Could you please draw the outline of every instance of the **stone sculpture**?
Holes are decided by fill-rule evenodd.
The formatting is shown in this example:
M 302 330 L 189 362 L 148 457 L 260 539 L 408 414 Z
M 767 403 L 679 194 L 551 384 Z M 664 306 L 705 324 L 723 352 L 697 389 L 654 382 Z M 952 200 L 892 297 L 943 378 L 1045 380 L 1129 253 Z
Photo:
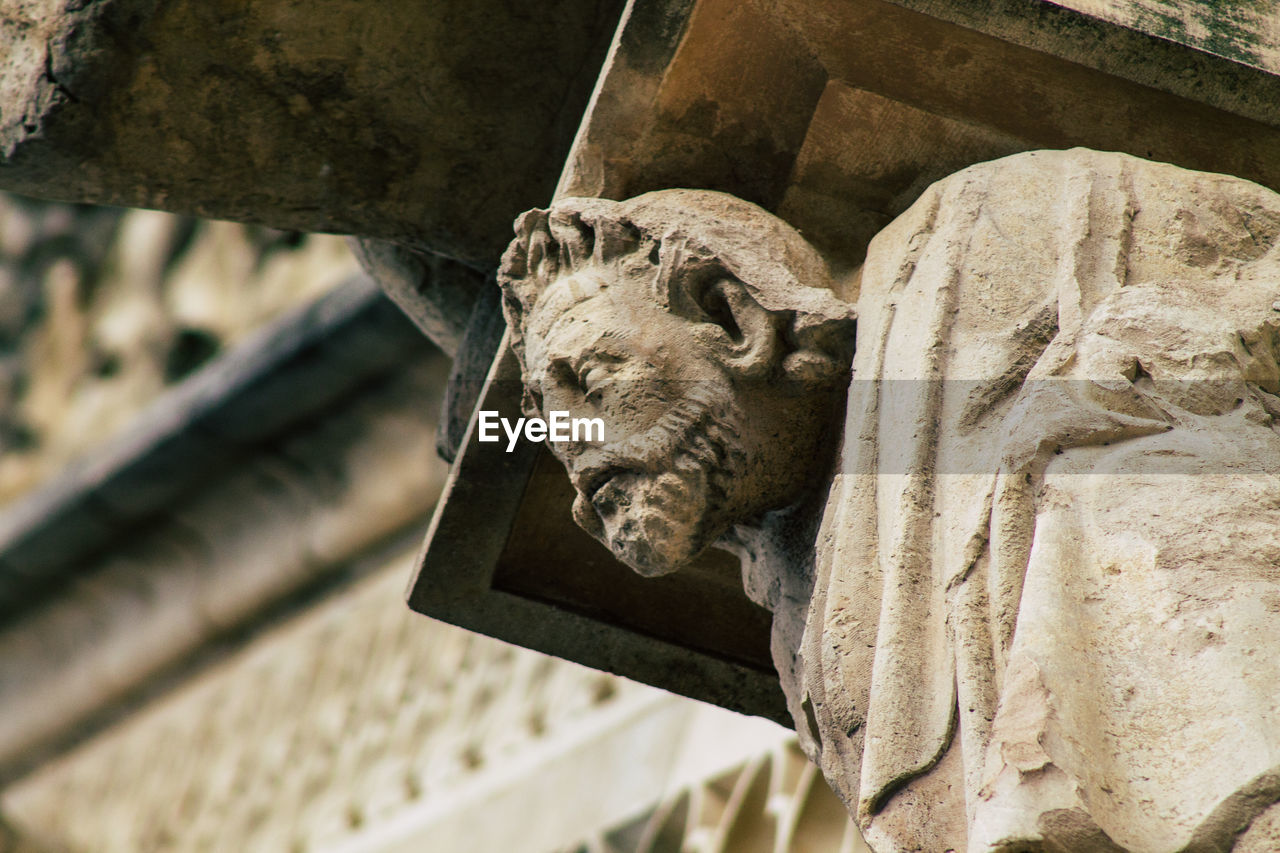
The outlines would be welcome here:
M 671 572 L 712 543 L 742 556 L 747 593 L 774 612 L 774 656 L 800 738 L 878 851 L 1260 851 L 1280 848 L 1280 576 L 1280 271 L 1280 195 L 1235 177 L 1196 173 L 1119 154 L 1032 151 L 969 168 L 937 183 L 871 243 L 859 280 L 856 356 L 852 309 L 834 296 L 821 258 L 794 230 L 763 210 L 723 194 L 673 189 L 621 202 L 571 198 L 522 217 L 499 276 L 530 409 L 564 409 L 606 419 L 606 443 L 554 445 L 575 484 L 575 520 L 642 574 Z

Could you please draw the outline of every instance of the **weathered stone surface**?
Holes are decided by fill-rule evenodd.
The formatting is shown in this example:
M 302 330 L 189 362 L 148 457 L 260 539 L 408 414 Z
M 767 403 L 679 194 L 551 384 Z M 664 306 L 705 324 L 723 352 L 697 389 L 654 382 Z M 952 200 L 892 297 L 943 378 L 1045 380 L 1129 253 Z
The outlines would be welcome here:
M 69 464 L 0 511 L 0 571 L 6 582 L 0 589 L 0 620 L 8 618 L 84 569 L 87 558 L 111 543 L 127 539 L 158 514 L 163 514 L 228 467 L 240 464 L 250 452 L 342 404 L 372 382 L 381 381 L 407 362 L 427 356 L 431 346 L 366 277 L 358 276 L 315 302 L 271 324 L 193 377 L 155 400 L 123 430 L 106 433 L 88 453 L 85 448 Z M 26 460 L 12 453 L 0 458 L 11 470 L 27 463 L 59 461 L 57 457 Z M 63 401 L 64 417 L 83 416 Z
M 648 194 L 624 203 L 576 198 L 523 216 L 499 273 L 514 349 L 523 364 L 529 414 L 564 411 L 572 418 L 609 416 L 605 438 L 549 445 L 568 468 L 577 492 L 574 519 L 635 570 L 650 576 L 670 573 L 699 554 L 737 519 L 792 502 L 821 458 L 818 448 L 831 395 L 843 389 L 852 352 L 853 311 L 831 295 L 825 263 L 795 231 L 747 202 L 719 193 L 675 190 Z M 786 434 L 799 458 L 812 458 L 810 466 L 766 451 Z M 675 505 L 699 511 L 673 515 Z
M 901 7 L 1120 78 L 1271 125 L 1275 123 L 1274 101 L 1280 84 L 1280 60 L 1275 43 L 1277 0 L 1223 3 L 1212 0 L 1064 0 L 1057 2 L 1010 0 L 872 0 L 868 5 L 879 3 Z M 921 69 L 927 74 L 948 71 L 945 65 L 935 69 Z M 967 65 L 967 57 L 955 56 Z
M 772 779 L 771 796 L 730 809 L 657 809 L 649 819 L 694 842 L 714 832 L 772 839 L 775 826 L 795 839 L 794 852 L 816 831 L 839 837 L 853 828 L 845 812 L 782 728 L 412 615 L 402 607 L 403 573 L 416 543 L 403 539 L 391 552 L 377 555 L 375 574 L 278 626 L 75 750 L 0 791 L 0 853 L 36 853 L 36 849 L 6 847 L 5 813 L 27 834 L 59 843 L 52 849 L 109 853 L 152 851 L 275 853 L 286 850 L 419 851 L 434 853 L 536 853 L 580 849 L 586 839 L 618 826 L 631 828 L 638 812 L 661 798 L 701 797 L 710 802 L 744 776 Z M 615 841 L 614 853 L 650 853 L 652 845 Z
M 790 724 L 769 651 L 770 614 L 742 593 L 737 563 L 730 555 L 712 551 L 681 572 L 658 579 L 640 578 L 570 520 L 575 493 L 557 460 L 539 445 L 521 441 L 508 453 L 504 443 L 481 443 L 471 428 L 461 455 L 453 466 L 407 599 L 411 608 L 433 618 L 738 711 Z M 522 389 L 518 362 L 504 343 L 484 388 L 480 406 L 512 419 L 520 418 Z
M 1274 697 L 1280 673 L 1269 662 L 1276 615 L 1261 603 L 1277 595 L 1276 430 L 1277 263 L 1280 258 L 1280 197 L 1249 182 L 1122 157 L 1079 151 L 1030 153 L 974 167 L 939 183 L 873 242 L 863 269 L 856 377 L 851 393 L 842 480 L 827 519 L 804 659 L 829 777 L 842 779 L 874 848 L 908 848 L 928 825 L 938 842 L 985 852 L 1020 842 L 1067 850 L 1230 849 L 1238 832 L 1277 796 Z M 831 749 L 854 722 L 866 749 Z M 947 791 L 963 792 L 964 810 L 939 811 Z M 851 566 L 876 566 L 878 573 L 854 577 Z M 870 605 L 877 618 L 849 617 Z
M 1265 57 L 1275 2 L 1240 4 L 1185 3 L 1185 33 L 1163 25 L 1142 10 L 1162 0 L 1083 0 L 1061 4 L 1033 0 L 666 0 L 628 18 L 558 187 L 557 195 L 623 199 L 668 186 L 696 187 L 733 193 L 784 217 L 824 254 L 838 277 L 861 262 L 868 238 L 902 212 L 928 184 L 965 166 L 1024 150 L 1080 147 L 1120 151 L 1201 171 L 1225 172 L 1280 189 L 1280 66 Z M 1209 49 L 1218 22 L 1233 22 L 1236 43 L 1262 50 L 1254 63 L 1239 51 Z M 684 15 L 678 26 L 662 13 Z
M 443 459 L 452 462 L 465 440 L 467 430 L 480 398 L 486 378 L 504 337 L 506 329 L 501 304 L 500 294 L 495 282 L 490 280 L 479 290 L 473 310 L 459 343 L 443 402 L 437 439 L 437 450 Z
M 446 3 L 262 0 L 233 4 L 186 0 L 8 0 L 0 13 L 0 46 L 7 60 L 0 72 L 0 186 L 49 198 L 158 208 L 300 230 L 354 233 L 391 239 L 484 265 L 499 252 L 514 213 L 548 198 L 622 4 L 616 0 L 557 0 L 532 6 L 507 0 L 452 0 Z
M 359 272 L 341 238 L 285 232 L 228 222 L 206 222 L 154 212 L 59 204 L 6 194 L 0 197 L 0 504 L 8 504 L 114 439 L 157 397 L 282 314 L 315 300 Z M 382 302 L 366 280 L 349 291 L 359 298 L 331 302 L 311 316 L 312 339 L 345 312 L 337 306 Z M 397 328 L 392 340 L 411 341 L 413 329 L 390 312 L 385 328 Z M 152 422 L 182 422 L 182 416 L 157 416 Z M 287 348 L 277 344 L 271 352 L 281 357 Z M 282 396 L 276 401 L 283 411 L 290 397 Z
M 553 445 L 578 491 L 575 520 L 643 574 L 670 573 L 712 541 L 741 555 L 747 592 L 774 611 L 774 656 L 802 742 L 855 814 L 874 850 L 1265 850 L 1280 789 L 1280 756 L 1274 745 L 1280 675 L 1271 646 L 1279 631 L 1280 440 L 1273 419 L 1280 415 L 1280 196 L 1251 182 L 1081 149 L 1022 154 L 967 169 L 938 183 L 872 242 L 860 277 L 858 347 L 845 406 L 825 394 L 852 339 L 817 258 L 794 232 L 758 208 L 715 194 L 673 190 L 620 203 L 570 198 L 524 217 L 500 275 L 531 407 L 603 416 L 607 441 Z M 848 411 L 834 479 L 825 478 L 825 416 Z
M 415 358 L 390 379 L 369 384 L 337 410 L 312 421 L 256 453 L 242 456 L 195 495 L 172 502 L 145 527 L 94 555 L 82 557 L 58 594 L 0 625 L 0 778 L 4 784 L 99 729 L 135 701 L 165 687 L 165 678 L 208 661 L 222 642 L 266 618 L 277 618 L 286 601 L 297 603 L 343 575 L 354 576 L 371 550 L 404 531 L 415 539 L 440 490 L 446 470 L 434 454 L 435 412 L 448 364 L 439 355 Z
M 442 351 L 454 356 L 465 332 L 485 278 L 483 274 L 463 264 L 434 253 L 413 249 L 384 240 L 349 238 L 348 244 L 361 265 L 380 287 Z
M 1067 0 L 1060 5 L 1142 32 L 1276 73 L 1280 70 L 1280 4 L 1272 0 L 1255 0 L 1251 2 L 1223 3 L 1212 0 Z

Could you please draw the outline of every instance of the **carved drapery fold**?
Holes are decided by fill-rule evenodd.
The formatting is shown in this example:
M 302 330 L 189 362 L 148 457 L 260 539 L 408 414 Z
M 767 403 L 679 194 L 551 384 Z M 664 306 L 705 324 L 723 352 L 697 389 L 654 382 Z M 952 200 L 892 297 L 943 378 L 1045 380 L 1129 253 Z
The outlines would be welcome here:
M 1024 154 L 973 167 L 939 183 L 872 243 L 862 277 L 858 345 L 842 461 L 819 539 L 818 574 L 803 654 L 825 771 L 856 810 L 876 849 L 932 849 L 931 842 L 976 851 L 1019 849 L 1228 849 L 1253 816 L 1269 805 L 1280 754 L 1273 739 L 1280 670 L 1257 645 L 1280 628 L 1276 566 L 1280 561 L 1280 439 L 1275 432 L 1280 279 L 1280 197 L 1255 184 L 1115 155 L 1078 150 Z

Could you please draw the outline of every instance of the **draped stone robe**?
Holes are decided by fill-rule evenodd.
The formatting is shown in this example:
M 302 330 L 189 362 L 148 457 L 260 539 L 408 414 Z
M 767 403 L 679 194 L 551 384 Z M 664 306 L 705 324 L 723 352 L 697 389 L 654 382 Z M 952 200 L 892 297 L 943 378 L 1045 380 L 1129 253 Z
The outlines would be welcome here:
M 861 278 L 858 339 L 842 455 L 819 531 L 813 594 L 789 692 L 803 740 L 852 809 L 876 851 L 1207 850 L 1280 849 L 1260 814 L 1280 797 L 1280 440 L 1273 418 L 1280 415 L 1280 195 L 1248 182 L 1112 154 L 1076 150 L 1022 154 L 967 169 L 938 183 L 872 243 Z

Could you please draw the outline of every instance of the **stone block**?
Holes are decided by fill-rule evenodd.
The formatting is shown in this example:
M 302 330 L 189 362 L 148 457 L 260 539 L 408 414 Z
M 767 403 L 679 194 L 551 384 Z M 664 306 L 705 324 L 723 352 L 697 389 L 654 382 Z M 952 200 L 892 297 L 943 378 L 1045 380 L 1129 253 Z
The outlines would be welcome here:
M 187 0 L 159 3 L 149 0 L 10 0 L 0 15 L 0 48 L 7 60 L 0 72 L 0 187 L 40 197 L 161 209 L 298 230 L 352 233 L 391 239 L 482 265 L 490 264 L 505 241 L 514 214 L 549 197 L 622 5 L 618 0 L 554 0 L 534 6 L 502 0 L 451 0 L 441 3 L 269 0 L 230 4 Z

